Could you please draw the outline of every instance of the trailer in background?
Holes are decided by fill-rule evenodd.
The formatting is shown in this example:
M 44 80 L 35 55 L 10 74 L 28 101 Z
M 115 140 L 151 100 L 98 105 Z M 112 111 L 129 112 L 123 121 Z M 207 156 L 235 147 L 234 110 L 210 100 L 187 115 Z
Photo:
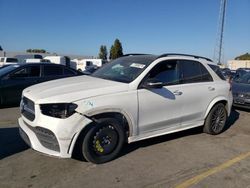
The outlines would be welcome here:
M 70 67 L 71 62 L 69 57 L 65 56 L 47 56 L 43 58 L 46 60 L 48 60 L 52 63 L 64 65 L 68 67 Z

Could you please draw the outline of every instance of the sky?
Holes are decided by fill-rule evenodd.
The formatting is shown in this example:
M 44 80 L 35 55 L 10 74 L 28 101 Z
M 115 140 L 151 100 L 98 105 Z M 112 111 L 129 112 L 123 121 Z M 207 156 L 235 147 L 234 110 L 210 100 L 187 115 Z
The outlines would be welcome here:
M 124 53 L 142 53 L 159 54 L 172 52 L 194 54 L 213 58 L 217 39 L 220 4 L 220 0 L 66 0 L 0 0 L 0 44 L 5 51 L 25 51 L 30 48 L 44 49 L 50 52 L 70 54 L 97 56 L 99 51 L 100 45 L 107 45 L 108 51 L 116 38 L 121 41 Z M 244 53 L 250 52 L 250 0 L 228 0 L 224 35 L 223 58 L 226 61 Z

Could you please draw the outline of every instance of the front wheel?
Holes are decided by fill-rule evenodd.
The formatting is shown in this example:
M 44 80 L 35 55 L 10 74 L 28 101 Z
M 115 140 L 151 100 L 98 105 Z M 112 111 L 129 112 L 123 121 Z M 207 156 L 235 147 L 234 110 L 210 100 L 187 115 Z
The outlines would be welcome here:
M 125 140 L 125 133 L 123 127 L 116 119 L 110 118 L 105 118 L 98 120 L 98 123 L 94 124 L 90 129 L 85 136 L 83 140 L 82 147 L 82 153 L 85 159 L 90 162 L 98 164 L 107 162 L 114 159 L 119 153 L 122 148 L 123 144 Z
M 225 108 L 225 105 L 221 103 L 218 103 L 212 108 L 207 117 L 205 121 L 205 124 L 203 130 L 206 133 L 214 135 L 219 134 L 224 131 L 226 123 L 227 117 L 227 112 Z

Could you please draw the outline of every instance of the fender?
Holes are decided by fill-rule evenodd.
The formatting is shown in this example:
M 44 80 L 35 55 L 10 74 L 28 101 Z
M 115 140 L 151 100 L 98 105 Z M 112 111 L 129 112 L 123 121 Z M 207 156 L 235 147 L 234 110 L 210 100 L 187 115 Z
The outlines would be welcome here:
M 88 116 L 92 116 L 104 113 L 109 113 L 116 112 L 121 114 L 124 115 L 128 123 L 129 129 L 129 136 L 131 136 L 135 134 L 136 134 L 136 132 L 133 125 L 136 124 L 131 120 L 133 120 L 132 116 L 128 113 L 123 110 L 119 108 L 111 107 L 108 107 L 104 108 L 96 108 L 92 110 L 85 112 L 84 115 Z
M 205 119 L 210 111 L 214 105 L 220 101 L 226 101 L 228 104 L 228 99 L 226 97 L 222 96 L 217 96 L 219 97 L 214 98 L 210 103 L 207 108 L 206 111 L 204 118 Z M 230 108 L 227 104 L 226 109 L 229 116 L 230 111 L 229 107 Z

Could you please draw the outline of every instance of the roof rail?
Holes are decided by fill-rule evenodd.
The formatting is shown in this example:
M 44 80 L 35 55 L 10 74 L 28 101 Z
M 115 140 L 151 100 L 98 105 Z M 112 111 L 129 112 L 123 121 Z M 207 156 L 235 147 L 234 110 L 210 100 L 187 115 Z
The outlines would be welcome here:
M 210 59 L 205 57 L 194 55 L 187 54 L 173 53 L 165 53 L 167 54 L 163 54 L 157 57 L 158 58 L 160 58 L 170 56 L 178 56 L 176 55 L 182 56 L 193 57 L 197 59 L 201 59 L 199 58 L 207 60 L 207 61 L 214 62 Z
M 121 57 L 127 56 L 131 56 L 142 55 L 149 55 L 151 54 L 147 54 L 135 53 L 131 53 L 129 54 L 125 54 Z

